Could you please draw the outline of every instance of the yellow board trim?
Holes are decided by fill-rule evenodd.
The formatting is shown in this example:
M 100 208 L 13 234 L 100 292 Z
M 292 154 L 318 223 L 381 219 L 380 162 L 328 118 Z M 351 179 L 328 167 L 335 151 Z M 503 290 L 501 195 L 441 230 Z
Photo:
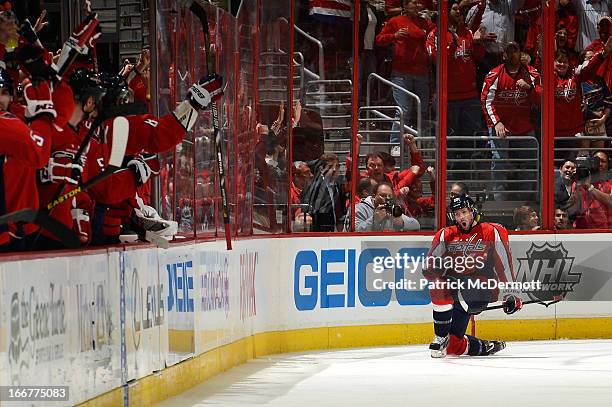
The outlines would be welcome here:
M 214 349 L 131 383 L 129 387 L 129 395 L 130 405 L 151 405 L 181 393 L 213 376 L 254 358 L 281 353 L 344 348 L 424 344 L 429 343 L 433 334 L 433 327 L 431 323 L 399 324 L 314 328 L 259 333 Z M 612 338 L 612 318 L 594 318 L 541 319 L 525 320 L 482 320 L 477 323 L 478 337 L 505 340 L 598 339 Z M 123 388 L 117 388 L 79 405 L 89 407 L 117 406 L 123 404 Z M 193 332 L 185 333 L 174 331 L 173 338 L 182 346 L 192 346 Z

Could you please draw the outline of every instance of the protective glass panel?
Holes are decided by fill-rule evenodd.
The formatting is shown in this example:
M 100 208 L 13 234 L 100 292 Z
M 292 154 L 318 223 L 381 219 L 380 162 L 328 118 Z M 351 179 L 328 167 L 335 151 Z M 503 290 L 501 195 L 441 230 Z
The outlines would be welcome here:
M 156 10 L 156 52 L 157 58 L 153 59 L 152 63 L 157 65 L 152 67 L 156 75 L 156 82 L 157 94 L 155 99 L 158 115 L 163 115 L 173 111 L 176 99 L 176 81 L 174 57 L 176 46 L 175 32 L 178 23 L 176 14 L 173 10 L 175 2 L 167 0 L 158 0 Z M 159 176 L 158 201 L 154 204 L 162 218 L 173 220 L 175 216 L 174 163 L 174 150 L 160 155 L 161 172 Z M 167 75 L 159 74 L 166 71 Z
M 353 54 L 353 9 L 350 1 L 346 0 L 329 1 L 322 8 L 314 2 L 296 2 L 294 34 L 295 38 L 293 107 L 295 122 L 292 145 L 292 178 L 290 188 L 292 231 L 334 232 L 344 230 L 347 217 L 347 204 L 350 193 L 350 171 L 345 164 L 350 157 L 352 132 Z
M 483 220 L 501 223 L 510 230 L 539 229 L 541 216 L 539 205 L 542 190 L 541 165 L 541 126 L 543 46 L 542 39 L 542 2 L 538 0 L 510 0 L 501 2 L 449 2 L 449 26 L 446 34 L 448 43 L 447 183 L 447 197 L 452 194 L 468 194 L 485 216 Z M 448 224 L 454 223 L 453 215 L 449 213 Z
M 612 189 L 609 161 L 611 148 L 608 136 L 612 134 L 612 122 L 610 118 L 612 79 L 611 57 L 603 58 L 602 54 L 610 35 L 610 13 L 611 3 L 580 0 L 569 2 L 565 0 L 557 2 L 555 30 L 546 34 L 554 37 L 556 51 L 553 64 L 555 81 L 554 129 L 554 228 L 558 230 L 577 229 L 606 229 L 612 227 L 612 209 L 609 205 Z
M 253 184 L 255 132 L 257 70 L 255 63 L 255 54 L 257 50 L 258 29 L 257 24 L 257 0 L 243 0 L 237 14 L 236 44 L 239 57 L 238 64 L 238 88 L 236 110 L 236 158 L 234 179 L 236 184 L 236 231 L 238 235 L 251 235 L 253 230 L 252 214 L 253 196 Z
M 253 222 L 254 233 L 281 233 L 287 230 L 288 173 L 286 151 L 288 136 L 286 114 L 287 106 L 290 106 L 288 90 L 289 72 L 290 30 L 289 24 L 291 8 L 291 2 L 267 2 L 260 10 L 259 27 L 259 40 L 257 58 L 258 80 L 258 100 L 256 118 L 255 156 Z
M 403 232 L 435 229 L 436 225 L 435 185 L 436 171 L 436 136 L 438 124 L 437 99 L 438 90 L 437 75 L 436 27 L 438 23 L 437 1 L 406 0 L 402 1 L 361 1 L 359 20 L 359 92 L 357 164 L 359 175 L 352 201 L 356 208 L 354 230 L 362 232 L 381 231 Z

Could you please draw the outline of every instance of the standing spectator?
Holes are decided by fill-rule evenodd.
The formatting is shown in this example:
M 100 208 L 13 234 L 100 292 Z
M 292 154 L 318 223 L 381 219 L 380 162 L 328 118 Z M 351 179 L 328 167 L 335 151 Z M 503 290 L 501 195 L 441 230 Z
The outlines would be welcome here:
M 606 44 L 610 38 L 610 32 L 612 20 L 608 15 L 599 19 L 597 26 L 599 38 L 595 39 L 590 45 L 585 48 L 585 51 L 591 51 L 595 53 L 603 52 L 606 47 Z M 598 75 L 604 79 L 609 90 L 612 89 L 612 66 L 611 59 L 606 57 L 605 61 L 598 70 Z
M 475 5 L 470 9 L 466 19 L 467 26 L 475 30 L 482 26 L 485 28 L 487 39 L 486 47 L 488 67 L 495 66 L 501 62 L 505 46 L 509 43 L 515 41 L 515 16 L 517 12 L 524 5 L 524 0 L 483 0 L 479 4 Z M 481 15 L 481 22 L 477 22 Z
M 571 1 L 572 0 L 556 0 L 556 19 L 555 19 L 557 27 L 565 27 L 567 31 L 567 48 L 576 51 L 576 43 L 578 35 L 578 30 L 579 24 L 575 8 Z
M 398 86 L 416 94 L 419 98 L 421 103 L 421 114 L 427 115 L 429 104 L 429 62 L 426 49 L 427 34 L 435 27 L 431 22 L 418 16 L 416 0 L 403 0 L 404 14 L 390 19 L 376 38 L 376 44 L 382 47 L 393 43 L 393 63 L 391 81 Z M 411 119 L 413 113 L 414 99 L 394 88 L 393 95 L 396 104 L 401 107 L 406 121 L 412 123 Z M 394 132 L 391 138 L 391 142 L 399 143 L 399 134 Z M 398 148 L 393 150 L 394 155 L 399 155 L 399 145 Z M 398 130 L 398 124 L 394 123 L 394 130 Z
M 470 142 L 465 140 L 454 141 L 451 136 L 472 136 L 484 128 L 478 97 L 478 88 L 476 82 L 476 66 L 475 61 L 481 60 L 484 56 L 485 51 L 482 42 L 482 31 L 478 30 L 473 34 L 465 25 L 465 20 L 458 1 L 452 5 L 449 15 L 448 30 L 446 34 L 448 46 L 448 114 L 447 118 L 448 136 L 447 142 L 449 165 L 448 164 L 449 179 L 454 179 L 455 174 L 450 171 L 470 169 L 470 164 L 466 161 L 471 157 L 472 152 L 455 150 L 462 148 L 470 148 Z M 437 28 L 430 32 L 427 42 L 427 52 L 434 62 L 437 57 Z M 457 159 L 467 160 L 463 163 L 456 163 Z
M 359 47 L 360 54 L 359 67 L 359 99 L 362 104 L 365 102 L 365 98 L 367 86 L 367 80 L 370 74 L 377 71 L 378 59 L 374 45 L 376 36 L 380 31 L 382 27 L 383 13 L 385 5 L 384 0 L 360 0 L 359 37 L 360 38 Z
M 608 41 L 604 50 L 595 57 L 586 62 L 575 69 L 572 69 L 569 64 L 569 58 L 567 52 L 561 49 L 556 51 L 554 62 L 555 84 L 555 102 L 554 106 L 555 116 L 555 138 L 562 137 L 572 137 L 580 133 L 584 130 L 584 122 L 583 115 L 581 111 L 582 91 L 582 84 L 586 79 L 591 78 L 612 51 L 612 41 Z M 578 147 L 575 142 L 558 144 L 558 146 L 573 147 Z M 590 144 L 588 140 L 582 140 L 580 148 L 588 148 Z
M 564 50 L 568 55 L 569 64 L 570 68 L 575 68 L 578 64 L 578 56 L 573 47 L 569 43 L 568 30 L 563 24 L 559 24 L 556 31 L 555 36 L 555 50 Z
M 534 126 L 530 121 L 531 108 L 540 103 L 541 87 L 539 74 L 532 66 L 524 65 L 520 62 L 520 49 L 517 43 L 511 42 L 506 46 L 505 53 L 506 63 L 496 67 L 486 76 L 481 95 L 481 103 L 488 126 L 493 159 L 491 164 L 492 178 L 496 181 L 493 185 L 494 196 L 496 200 L 509 199 L 500 193 L 506 189 L 504 183 L 508 178 L 508 172 L 520 165 L 525 168 L 534 169 L 533 173 L 529 172 L 519 173 L 521 178 L 537 178 L 534 162 L 524 161 L 519 164 L 511 164 L 506 161 L 510 159 L 537 159 L 537 146 L 530 140 L 508 140 L 507 136 L 535 136 Z M 522 182 L 514 184 L 517 189 L 534 191 L 526 196 L 525 200 L 535 200 L 535 186 L 531 183 Z M 511 197 L 518 201 L 520 197 Z
M 576 47 L 579 52 L 583 50 L 596 39 L 598 35 L 597 30 L 597 24 L 602 17 L 609 16 L 611 11 L 610 0 L 572 0 L 579 23 L 579 30 Z
M 339 230 L 343 223 L 346 210 L 346 206 L 340 185 L 338 184 L 339 162 L 338 157 L 334 154 L 329 154 L 325 153 L 320 157 L 316 174 L 312 181 L 306 186 L 303 192 L 303 201 L 311 206 L 309 210 L 312 220 L 312 230 L 316 232 L 331 232 Z
M 571 223 L 570 225 L 568 214 L 563 208 L 557 207 L 554 212 L 554 227 L 553 225 L 554 230 L 564 230 L 571 229 Z
M 603 78 L 599 76 L 593 76 L 581 83 L 582 93 L 582 110 L 585 122 L 585 127 L 584 132 L 586 136 L 605 137 L 607 133 L 607 120 L 610 115 L 610 111 L 612 107 L 612 96 Z M 584 61 L 587 62 L 596 57 L 594 51 L 584 51 Z M 604 140 L 599 140 L 590 142 L 591 147 L 603 147 Z

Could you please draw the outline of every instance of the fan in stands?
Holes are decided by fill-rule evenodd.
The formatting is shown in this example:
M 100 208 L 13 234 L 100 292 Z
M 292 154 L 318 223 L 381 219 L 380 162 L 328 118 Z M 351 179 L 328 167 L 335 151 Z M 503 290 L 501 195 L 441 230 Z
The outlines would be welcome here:
M 496 288 L 480 287 L 473 282 L 487 282 L 493 279 L 499 282 L 515 282 L 507 231 L 502 225 L 490 223 L 478 223 L 477 210 L 474 201 L 467 195 L 453 196 L 449 208 L 456 224 L 442 229 L 435 235 L 428 257 L 432 262 L 428 261 L 423 273 L 429 282 L 430 294 L 432 300 L 435 337 L 429 347 L 433 358 L 440 358 L 448 355 L 461 355 L 482 356 L 491 355 L 505 348 L 505 342 L 484 340 L 465 334 L 470 317 L 483 311 L 489 303 L 497 301 L 500 291 Z M 521 309 L 522 301 L 515 293 L 503 292 L 504 313 L 511 314 Z M 449 263 L 455 267 L 445 267 Z M 437 258 L 445 261 L 436 262 Z

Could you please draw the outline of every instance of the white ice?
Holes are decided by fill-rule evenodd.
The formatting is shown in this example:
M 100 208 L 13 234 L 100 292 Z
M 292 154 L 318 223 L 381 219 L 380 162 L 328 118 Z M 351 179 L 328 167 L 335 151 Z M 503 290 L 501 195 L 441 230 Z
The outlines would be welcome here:
M 216 376 L 178 396 L 162 402 L 158 406 L 308 406 L 348 406 L 501 407 L 505 406 L 520 407 L 612 406 L 612 340 L 574 340 L 564 341 L 513 342 L 504 350 L 492 357 L 448 357 L 444 359 L 431 359 L 425 345 L 341 350 L 276 355 L 254 360 Z

